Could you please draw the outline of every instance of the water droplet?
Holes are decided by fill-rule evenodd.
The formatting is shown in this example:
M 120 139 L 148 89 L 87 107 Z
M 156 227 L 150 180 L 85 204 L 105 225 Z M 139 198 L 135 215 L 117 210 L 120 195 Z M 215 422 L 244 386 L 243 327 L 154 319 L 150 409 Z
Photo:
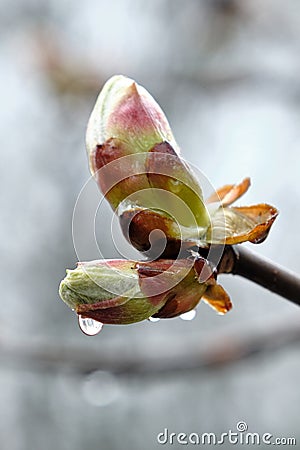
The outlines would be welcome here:
M 186 321 L 190 321 L 194 319 L 196 315 L 196 310 L 192 310 L 190 311 L 189 311 L 185 313 L 180 315 L 180 317 L 181 319 Z
M 172 191 L 176 193 L 180 192 L 180 191 L 182 188 L 182 184 L 179 180 L 171 179 L 170 178 L 169 183 L 170 183 L 172 187 Z
M 90 318 L 85 317 L 81 315 L 78 315 L 78 323 L 80 328 L 83 333 L 89 336 L 93 336 L 98 334 L 102 329 L 103 325 L 102 323 Z
M 160 321 L 160 318 L 150 317 L 149 317 L 148 321 L 149 319 L 149 321 L 154 323 Z

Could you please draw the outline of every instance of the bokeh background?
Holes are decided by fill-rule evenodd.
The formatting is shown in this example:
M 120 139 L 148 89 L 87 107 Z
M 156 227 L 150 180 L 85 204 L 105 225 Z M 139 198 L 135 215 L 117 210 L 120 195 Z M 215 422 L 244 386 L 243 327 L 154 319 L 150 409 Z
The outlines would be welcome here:
M 178 319 L 124 326 L 106 326 L 97 337 L 87 337 L 80 332 L 74 315 L 58 298 L 58 285 L 68 267 L 74 267 L 77 260 L 71 232 L 73 210 L 78 194 L 89 177 L 84 141 L 87 120 L 100 88 L 112 74 L 121 73 L 134 78 L 151 92 L 166 112 L 185 158 L 201 169 L 215 187 L 251 176 L 252 187 L 240 204 L 267 202 L 278 207 L 280 214 L 266 242 L 250 248 L 299 273 L 300 171 L 300 3 L 296 0 L 188 0 L 116 1 L 2 0 L 0 4 L 1 192 L 1 232 L 0 401 L 0 450 L 92 450 L 147 449 L 160 448 L 155 436 L 166 428 L 171 432 L 235 432 L 237 421 L 246 421 L 249 431 L 296 438 L 300 449 L 300 350 L 300 310 L 292 304 L 245 280 L 228 275 L 219 279 L 230 294 L 236 307 L 223 318 L 203 304 L 199 304 L 197 317 L 189 322 Z M 111 236 L 112 211 L 104 205 L 97 219 L 98 244 L 104 257 L 119 257 Z M 89 206 L 87 198 L 87 215 L 82 217 L 82 238 L 85 259 L 98 258 L 98 250 L 88 236 Z M 179 444 L 166 444 L 165 448 L 182 448 Z

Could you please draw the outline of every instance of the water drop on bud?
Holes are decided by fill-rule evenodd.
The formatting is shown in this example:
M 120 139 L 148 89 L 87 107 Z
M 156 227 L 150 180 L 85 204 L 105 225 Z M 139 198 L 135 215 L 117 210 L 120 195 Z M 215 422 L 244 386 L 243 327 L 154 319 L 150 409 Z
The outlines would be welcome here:
M 83 315 L 78 315 L 78 323 L 80 328 L 83 333 L 89 336 L 93 336 L 98 334 L 102 329 L 103 327 L 103 323 L 102 323 L 90 318 L 82 316 Z
M 185 313 L 180 315 L 180 317 L 181 319 L 186 321 L 190 321 L 194 319 L 196 315 L 196 310 L 192 310 L 190 311 L 189 311 Z
M 149 321 L 154 323 L 160 321 L 160 318 L 150 317 L 149 317 L 148 321 L 149 319 Z

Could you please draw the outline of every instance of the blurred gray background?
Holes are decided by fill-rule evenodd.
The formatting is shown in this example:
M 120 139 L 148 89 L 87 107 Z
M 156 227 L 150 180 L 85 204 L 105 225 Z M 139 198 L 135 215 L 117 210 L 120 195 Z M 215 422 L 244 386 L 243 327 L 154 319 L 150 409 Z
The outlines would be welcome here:
M 184 157 L 201 169 L 215 187 L 240 181 L 244 176 L 251 176 L 252 187 L 240 204 L 267 202 L 279 208 L 280 214 L 266 242 L 250 248 L 299 273 L 300 269 L 299 221 L 300 120 L 300 3 L 296 0 L 202 0 L 102 1 L 2 0 L 0 4 L 1 136 L 1 258 L 0 405 L 0 450 L 83 450 L 147 449 L 160 448 L 155 436 L 166 428 L 171 432 L 198 433 L 236 431 L 237 421 L 246 421 L 249 431 L 297 438 L 300 446 L 300 358 L 300 308 L 245 280 L 227 276 L 219 277 L 231 297 L 235 307 L 226 317 L 218 316 L 204 304 L 199 304 L 197 318 L 189 322 L 178 319 L 124 326 L 106 326 L 97 337 L 87 337 L 80 332 L 74 315 L 58 298 L 58 285 L 67 267 L 74 268 L 77 259 L 72 240 L 72 213 L 78 194 L 89 177 L 84 141 L 86 124 L 97 95 L 105 80 L 115 73 L 129 75 L 147 88 L 166 112 Z M 119 257 L 111 236 L 112 212 L 103 204 L 97 219 L 98 244 L 104 257 Z M 88 235 L 89 204 L 82 220 L 81 241 L 85 259 L 96 259 L 100 254 Z M 178 444 L 166 444 L 164 448 L 183 448 Z

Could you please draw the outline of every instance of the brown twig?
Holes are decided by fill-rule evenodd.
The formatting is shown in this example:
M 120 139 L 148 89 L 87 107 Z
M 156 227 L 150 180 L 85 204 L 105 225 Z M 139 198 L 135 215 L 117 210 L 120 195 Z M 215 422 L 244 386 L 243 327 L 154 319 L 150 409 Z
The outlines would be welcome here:
M 230 273 L 241 276 L 250 280 L 287 299 L 300 306 L 300 276 L 277 264 L 250 251 L 242 246 L 226 246 L 218 268 L 218 273 Z

